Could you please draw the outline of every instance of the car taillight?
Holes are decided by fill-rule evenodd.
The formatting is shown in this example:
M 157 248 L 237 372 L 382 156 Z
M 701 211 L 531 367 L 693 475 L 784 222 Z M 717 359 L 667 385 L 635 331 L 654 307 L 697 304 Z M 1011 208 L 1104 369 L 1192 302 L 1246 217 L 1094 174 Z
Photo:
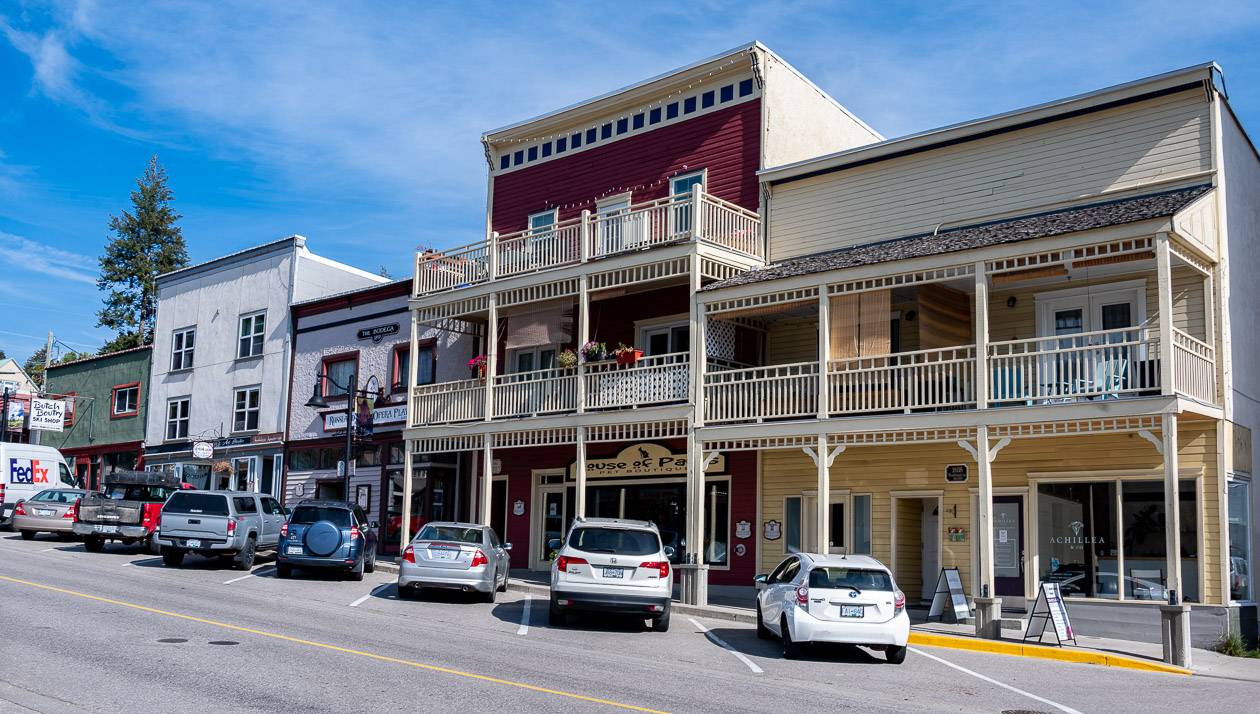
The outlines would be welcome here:
M 230 539 L 230 537 L 234 536 L 236 530 L 237 520 L 230 517 L 227 522 L 227 535 Z
M 651 561 L 641 563 L 638 567 L 649 570 L 658 570 L 660 579 L 669 577 L 670 571 L 670 565 L 668 561 Z
M 81 502 L 81 498 L 78 498 L 74 503 L 67 513 L 67 517 L 68 516 L 74 519 L 72 520 L 77 523 L 79 520 L 79 510 Z
M 483 550 L 477 549 L 473 555 L 470 567 L 475 567 L 488 565 L 488 559 Z
M 807 608 L 808 605 L 809 591 L 807 586 L 799 586 L 795 592 L 797 605 L 803 608 Z
M 359 539 L 361 535 L 359 530 L 356 526 L 352 526 L 349 533 L 350 540 L 354 541 Z
M 288 537 L 289 525 L 286 521 L 280 528 L 280 537 Z
M 414 549 L 412 545 L 408 545 L 404 551 L 403 555 L 403 559 L 407 562 L 414 564 L 416 562 L 415 560 Z
M 23 503 L 19 502 L 16 506 L 14 512 L 14 516 L 23 516 L 27 515 L 25 508 Z
M 588 565 L 588 561 L 580 557 L 566 556 L 559 556 L 557 559 L 557 567 L 560 572 L 569 572 L 569 565 Z
M 906 599 L 905 594 L 901 591 L 897 590 L 894 596 L 894 601 L 895 615 L 901 612 L 905 609 Z

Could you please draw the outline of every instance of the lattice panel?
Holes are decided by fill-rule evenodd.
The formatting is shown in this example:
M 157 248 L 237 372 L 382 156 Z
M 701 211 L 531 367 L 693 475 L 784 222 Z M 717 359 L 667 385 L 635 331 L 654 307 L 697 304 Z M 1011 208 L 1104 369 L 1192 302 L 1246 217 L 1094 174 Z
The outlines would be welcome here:
M 735 359 L 736 336 L 736 325 L 733 321 L 713 320 L 708 323 L 705 331 L 706 353 L 708 357 L 713 358 L 732 361 Z
M 1104 258 L 1151 251 L 1154 246 L 1154 239 L 1151 235 L 1067 249 L 1051 251 L 1018 256 L 986 262 L 987 273 L 996 273 L 1026 270 L 1039 267 L 1076 261 L 1095 261 Z
M 442 437 L 428 437 L 409 441 L 413 455 L 418 455 L 476 450 L 483 448 L 483 434 L 467 434 Z
M 673 438 L 686 438 L 688 431 L 688 422 L 684 420 L 670 420 L 655 422 L 630 422 L 622 424 L 594 425 L 586 428 L 586 442 L 604 442 L 637 441 Z
M 486 311 L 488 307 L 488 296 L 482 296 L 449 302 L 417 309 L 417 320 L 421 322 L 433 322 L 448 318 L 470 315 Z
M 1133 417 L 1118 417 L 991 426 L 990 438 L 1013 437 L 1011 438 L 1028 438 L 1106 433 L 1132 432 L 1142 430 L 1160 430 L 1162 425 L 1161 416 L 1137 416 Z
M 952 442 L 962 439 L 973 439 L 976 435 L 976 429 L 971 427 L 912 430 L 896 430 L 835 434 L 828 435 L 828 443 L 832 446 L 844 445 L 851 446 L 884 445 L 941 442 Z
M 837 283 L 827 286 L 830 295 L 885 289 L 903 286 L 944 281 L 974 275 L 974 265 L 960 265 L 898 274 Z
M 708 258 L 701 258 L 701 271 L 702 277 L 711 279 L 717 281 L 725 280 L 747 271 L 747 269 Z
M 538 429 L 504 432 L 492 434 L 492 448 L 513 448 L 554 445 L 575 444 L 577 440 L 577 427 L 558 427 L 560 428 Z
M 747 451 L 797 449 L 817 446 L 817 437 L 813 436 L 795 435 L 797 436 L 763 437 L 753 437 L 737 439 L 722 439 L 706 440 L 702 442 L 704 451 Z
M 614 287 L 652 282 L 689 273 L 689 258 L 682 257 L 659 262 L 633 266 L 592 274 L 587 278 L 590 291 Z
M 1170 253 L 1174 256 L 1201 273 L 1206 276 L 1211 275 L 1212 266 L 1211 263 L 1199 257 L 1175 241 L 1170 244 Z
M 577 295 L 579 282 L 576 278 L 535 284 L 507 290 L 497 293 L 497 306 L 502 307 L 549 300 L 564 297 Z
M 798 289 L 724 300 L 708 303 L 704 306 L 706 314 L 713 315 L 729 312 L 756 310 L 760 308 L 772 308 L 797 303 L 818 300 L 818 287 L 807 287 Z

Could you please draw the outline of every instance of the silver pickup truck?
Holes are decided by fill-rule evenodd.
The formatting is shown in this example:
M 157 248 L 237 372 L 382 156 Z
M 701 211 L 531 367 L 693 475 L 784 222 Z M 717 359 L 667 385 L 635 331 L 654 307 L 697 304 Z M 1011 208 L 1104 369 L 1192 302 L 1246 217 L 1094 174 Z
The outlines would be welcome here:
M 182 491 L 172 495 L 163 506 L 161 523 L 156 540 L 167 568 L 179 566 L 188 552 L 210 557 L 230 557 L 238 570 L 249 570 L 252 566 L 258 549 L 275 549 L 286 515 L 283 508 L 272 496 L 250 492 L 228 491 Z

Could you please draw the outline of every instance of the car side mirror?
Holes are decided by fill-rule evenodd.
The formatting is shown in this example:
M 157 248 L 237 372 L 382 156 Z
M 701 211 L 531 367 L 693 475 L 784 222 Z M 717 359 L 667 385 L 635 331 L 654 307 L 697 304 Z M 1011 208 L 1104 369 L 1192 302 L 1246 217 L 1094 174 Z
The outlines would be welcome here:
M 560 549 L 562 545 L 562 540 L 555 538 L 548 540 L 547 544 L 548 550 L 556 550 Z
M 375 521 L 371 521 L 368 525 L 369 528 L 374 530 L 379 528 L 379 522 Z
M 668 558 L 674 557 L 676 551 L 673 546 L 667 545 L 663 547 L 663 551 L 664 555 Z
M 768 583 L 768 575 L 763 573 L 764 574 L 758 574 L 754 576 L 754 584 L 757 589 L 761 589 L 765 587 Z
M 511 551 L 512 549 L 512 545 L 509 541 L 508 543 L 503 543 L 501 548 L 505 551 Z

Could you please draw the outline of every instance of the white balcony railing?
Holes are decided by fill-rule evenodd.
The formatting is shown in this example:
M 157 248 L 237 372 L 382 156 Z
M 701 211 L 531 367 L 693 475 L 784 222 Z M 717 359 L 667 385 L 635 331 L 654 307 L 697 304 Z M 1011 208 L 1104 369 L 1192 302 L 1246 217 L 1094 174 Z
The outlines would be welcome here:
M 495 418 L 552 414 L 575 411 L 577 407 L 577 368 L 555 368 L 500 375 L 495 376 L 493 407 Z
M 703 241 L 758 259 L 764 255 L 760 235 L 760 218 L 757 213 L 700 191 L 693 191 L 630 206 L 617 212 L 598 213 L 570 219 L 545 228 L 535 228 L 504 235 L 493 234 L 488 240 L 440 252 L 424 251 L 417 255 L 414 289 L 417 296 L 460 288 L 496 279 L 551 269 L 674 242 Z
M 1090 399 L 1118 398 L 1125 395 L 1153 394 L 1160 391 L 1160 354 L 1157 328 L 1152 327 L 1134 327 L 1039 338 L 989 343 L 990 397 L 993 404 L 1048 403 Z
M 587 363 L 584 368 L 585 373 L 587 408 L 592 409 L 659 404 L 672 402 L 687 401 L 689 393 L 689 353 L 681 352 L 662 355 L 644 357 L 632 365 L 618 365 L 614 362 Z
M 973 345 L 940 349 L 906 352 L 880 356 L 831 361 L 828 370 L 828 409 L 833 414 L 867 413 L 975 406 L 975 351 Z
M 736 421 L 758 421 L 768 418 L 804 417 L 817 414 L 818 362 L 797 363 L 739 369 L 708 371 L 704 376 L 705 417 L 707 422 L 716 423 Z
M 1174 383 L 1176 391 L 1204 403 L 1217 404 L 1217 393 L 1215 352 L 1212 346 L 1177 329 L 1173 329 L 1173 347 Z
M 479 420 L 484 418 L 485 392 L 485 381 L 478 379 L 449 382 L 415 386 L 413 391 L 409 418 L 412 425 L 417 426 Z

